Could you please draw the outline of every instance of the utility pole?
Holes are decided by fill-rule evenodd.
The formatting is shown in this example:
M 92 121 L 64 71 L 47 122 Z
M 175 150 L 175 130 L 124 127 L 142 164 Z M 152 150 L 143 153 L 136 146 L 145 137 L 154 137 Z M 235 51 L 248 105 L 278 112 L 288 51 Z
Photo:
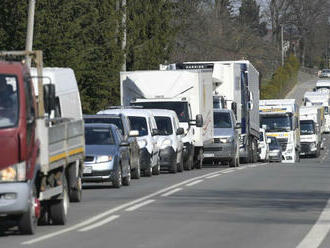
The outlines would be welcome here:
M 122 17 L 123 33 L 124 31 L 123 35 L 122 46 L 122 51 L 124 52 L 123 57 L 123 62 L 121 70 L 124 71 L 126 71 L 126 52 L 127 34 L 127 24 L 126 26 L 127 18 L 127 12 L 126 14 L 127 9 L 126 0 L 122 0 L 123 15 Z
M 33 41 L 33 36 L 34 22 L 35 6 L 36 0 L 29 0 L 29 4 L 28 19 L 27 30 L 26 43 L 25 50 L 28 51 L 32 51 Z M 28 67 L 32 66 L 31 65 L 31 60 L 27 55 L 26 60 Z
M 284 36 L 283 38 L 284 34 L 283 27 L 284 26 L 282 23 L 281 28 L 281 46 L 282 60 L 282 66 L 284 66 L 284 43 L 283 45 L 284 41 Z

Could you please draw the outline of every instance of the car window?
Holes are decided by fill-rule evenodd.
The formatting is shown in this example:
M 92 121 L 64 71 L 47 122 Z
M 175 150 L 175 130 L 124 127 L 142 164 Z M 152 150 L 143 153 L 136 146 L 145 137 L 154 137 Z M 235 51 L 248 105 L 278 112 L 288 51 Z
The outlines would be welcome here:
M 133 130 L 135 130 L 139 131 L 139 136 L 144 136 L 148 135 L 148 127 L 147 122 L 145 117 L 130 116 L 128 119 L 129 119 L 130 125 L 132 129 Z
M 231 118 L 229 113 L 223 112 L 214 112 L 214 128 L 232 128 L 232 123 Z
M 121 119 L 117 117 L 110 118 L 108 117 L 103 118 L 97 117 L 88 117 L 84 119 L 85 124 L 86 123 L 101 123 L 112 124 L 116 125 L 119 129 L 122 135 L 123 134 L 125 133 L 124 130 L 123 124 Z
M 169 135 L 173 134 L 173 132 L 171 118 L 169 117 L 156 116 L 155 118 L 157 126 L 157 128 L 159 131 L 160 135 Z
M 85 141 L 86 145 L 111 145 L 115 144 L 114 138 L 112 132 L 113 131 L 109 128 L 102 128 L 90 127 L 86 127 L 85 130 Z

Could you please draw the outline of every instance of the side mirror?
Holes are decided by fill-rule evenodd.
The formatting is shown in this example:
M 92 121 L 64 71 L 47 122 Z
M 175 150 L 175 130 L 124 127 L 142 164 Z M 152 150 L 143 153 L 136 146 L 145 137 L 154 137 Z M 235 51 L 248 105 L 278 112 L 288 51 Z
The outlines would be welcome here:
M 51 111 L 55 109 L 55 97 L 56 99 L 55 90 L 55 85 L 53 84 L 46 84 L 44 85 L 43 86 L 43 92 L 44 96 L 43 96 L 45 112 L 49 114 L 51 113 Z
M 196 127 L 202 127 L 203 125 L 203 116 L 201 114 L 197 114 L 199 115 L 196 115 Z
M 160 133 L 158 129 L 152 129 L 151 134 L 153 136 L 159 135 Z
M 131 144 L 130 143 L 126 141 L 122 141 L 120 144 L 121 147 L 127 147 Z
M 176 135 L 180 135 L 184 134 L 184 129 L 180 127 L 179 127 L 176 132 Z
M 271 139 L 269 138 L 267 138 L 267 144 L 270 144 L 271 143 Z
M 241 123 L 236 123 L 235 129 L 240 129 L 241 127 Z
M 139 131 L 137 130 L 132 130 L 130 131 L 129 132 L 129 137 L 138 137 L 139 135 Z

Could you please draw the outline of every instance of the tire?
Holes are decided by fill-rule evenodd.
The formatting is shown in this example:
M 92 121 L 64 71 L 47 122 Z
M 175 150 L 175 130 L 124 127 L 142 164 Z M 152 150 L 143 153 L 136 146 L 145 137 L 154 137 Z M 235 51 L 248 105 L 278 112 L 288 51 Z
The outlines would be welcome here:
M 123 181 L 122 177 L 122 173 L 121 166 L 118 166 L 118 167 L 115 171 L 114 177 L 112 181 L 113 187 L 116 188 L 120 188 L 122 185 Z
M 131 175 L 132 179 L 140 179 L 141 175 L 140 162 L 138 162 L 138 164 L 136 168 L 132 171 Z
M 236 167 L 236 158 L 234 158 L 230 160 L 229 163 L 229 167 Z
M 131 181 L 131 169 L 129 165 L 128 174 L 127 176 L 123 178 L 122 183 L 124 186 L 129 186 Z
M 147 177 L 151 177 L 152 176 L 152 172 L 153 170 L 150 164 L 150 167 L 144 170 L 144 175 Z
M 59 225 L 65 225 L 67 221 L 68 210 L 69 206 L 69 198 L 68 187 L 65 175 L 63 178 L 63 188 L 62 199 L 58 200 L 50 205 L 50 217 L 52 221 L 52 224 Z
M 170 171 L 170 173 L 176 174 L 177 173 L 177 169 L 178 167 L 176 163 L 174 163 L 171 167 L 169 171 Z
M 203 165 L 203 149 L 200 149 L 198 159 L 196 162 L 196 164 L 195 168 L 198 169 L 202 169 Z
M 152 174 L 155 175 L 160 175 L 160 165 L 158 161 L 157 165 L 152 168 Z
M 189 158 L 184 164 L 184 170 L 189 170 L 187 171 L 192 170 L 193 166 L 193 157 L 192 156 L 190 157 Z
M 81 202 L 82 196 L 82 183 L 81 176 L 79 176 L 77 184 L 77 188 L 70 188 L 70 202 Z
M 177 171 L 179 172 L 183 172 L 184 168 L 183 160 L 183 156 L 181 154 L 181 158 L 180 161 L 177 166 Z
M 22 234 L 28 234 L 30 235 L 35 234 L 36 228 L 37 228 L 38 220 L 35 214 L 36 210 L 35 211 L 35 206 L 37 199 L 35 186 L 33 186 L 31 196 L 31 201 L 28 208 L 27 212 L 26 212 L 20 217 L 18 225 L 19 230 L 21 233 Z M 39 206 L 40 207 L 40 203 L 37 203 Z

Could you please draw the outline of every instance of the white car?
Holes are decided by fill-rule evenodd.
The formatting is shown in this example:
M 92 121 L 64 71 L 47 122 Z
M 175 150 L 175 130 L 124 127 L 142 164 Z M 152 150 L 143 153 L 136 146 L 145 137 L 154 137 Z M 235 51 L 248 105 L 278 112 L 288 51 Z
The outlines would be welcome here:
M 146 109 L 130 108 L 125 108 L 121 107 L 117 108 L 116 107 L 100 111 L 96 114 L 122 114 L 128 117 L 131 130 L 138 130 L 140 135 L 136 138 L 140 149 L 140 161 L 141 171 L 143 171 L 145 176 L 149 177 L 153 175 L 160 175 L 160 165 L 158 141 L 159 130 L 157 128 L 156 121 L 151 111 Z
M 258 148 L 259 160 L 262 161 L 269 161 L 269 143 L 270 143 L 268 139 L 267 138 L 265 130 L 266 129 L 260 128 L 260 137 L 258 143 Z
M 179 120 L 176 113 L 172 110 L 156 109 L 149 109 L 154 115 L 159 132 L 158 139 L 158 144 L 160 151 L 160 166 L 162 170 L 165 169 L 172 173 L 181 172 L 183 171 L 183 147 L 182 136 L 184 133 L 184 129 L 179 126 Z

